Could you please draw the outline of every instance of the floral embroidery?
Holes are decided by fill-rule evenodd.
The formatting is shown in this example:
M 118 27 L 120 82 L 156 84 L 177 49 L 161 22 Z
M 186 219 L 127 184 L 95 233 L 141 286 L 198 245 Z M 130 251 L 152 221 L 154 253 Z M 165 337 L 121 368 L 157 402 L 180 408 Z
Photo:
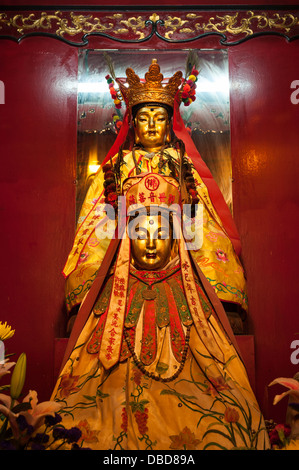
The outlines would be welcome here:
M 61 398 L 67 398 L 69 397 L 71 393 L 76 393 L 81 388 L 77 386 L 77 384 L 80 378 L 80 376 L 72 376 L 72 374 L 65 374 L 61 376 L 60 389 L 60 394 Z
M 87 245 L 90 247 L 95 247 L 99 245 L 99 240 L 96 238 L 92 238 L 88 241 Z
M 121 427 L 125 433 L 127 433 L 128 425 L 128 418 L 127 414 L 126 409 L 127 408 L 123 407 L 121 415 L 122 419 L 122 422 Z
M 78 266 L 82 263 L 86 261 L 89 256 L 89 254 L 87 253 L 81 253 L 81 254 L 78 261 Z
M 229 261 L 226 253 L 221 250 L 222 249 L 217 249 L 216 252 L 216 257 L 218 261 L 226 262 Z
M 261 421 L 254 426 L 252 419 L 252 413 L 246 400 L 244 405 L 240 402 L 239 398 L 234 395 L 233 388 L 228 385 L 225 379 L 227 374 L 223 376 L 208 377 L 204 384 L 203 380 L 199 388 L 204 394 L 211 396 L 210 406 L 204 407 L 197 397 L 183 394 L 178 392 L 175 387 L 168 387 L 161 392 L 161 395 L 172 395 L 178 398 L 180 407 L 184 405 L 189 409 L 191 405 L 193 411 L 198 414 L 198 420 L 196 423 L 196 414 L 194 416 L 197 429 L 203 429 L 204 433 L 200 436 L 201 440 L 197 440 L 192 432 L 187 428 L 177 435 L 169 436 L 172 442 L 169 449 L 184 449 L 182 450 L 194 449 L 199 445 L 201 449 L 205 450 L 211 447 L 223 450 L 230 449 L 256 449 L 259 441 L 259 445 L 262 445 L 263 436 L 266 430 Z M 267 448 L 267 444 L 264 439 L 264 448 Z M 225 364 L 228 368 L 230 360 Z M 211 419 L 213 419 L 213 423 L 208 424 Z M 233 387 L 234 382 L 230 380 Z M 201 382 L 197 381 L 197 385 Z
M 236 409 L 229 406 L 227 407 L 226 407 L 224 415 L 224 421 L 226 421 L 228 423 L 235 423 L 239 421 L 239 413 Z
M 134 414 L 136 422 L 137 422 L 138 428 L 139 431 L 142 436 L 146 434 L 148 431 L 147 423 L 148 417 L 148 408 L 144 408 L 144 411 L 142 411 L 138 409 L 136 411 Z
M 214 397 L 218 395 L 220 391 L 226 390 L 230 390 L 230 386 L 227 384 L 222 376 L 218 376 L 217 378 L 209 377 L 206 381 L 207 385 L 207 389 L 204 393 L 214 396 Z
M 85 419 L 79 422 L 77 426 L 80 430 L 82 434 L 81 433 L 81 438 L 79 439 L 78 444 L 82 442 L 91 443 L 98 442 L 98 440 L 97 436 L 100 431 L 95 431 L 91 430 L 90 426 L 87 420 Z
M 143 376 L 143 374 L 139 369 L 138 367 L 134 367 L 133 370 L 133 380 L 136 385 L 140 385 L 141 384 L 141 380 Z
M 137 438 L 141 441 L 144 441 L 146 450 L 151 449 L 156 445 L 156 441 L 153 442 L 148 434 L 148 424 L 149 410 L 147 406 L 149 402 L 144 396 L 144 390 L 148 389 L 149 387 L 148 379 L 145 376 L 137 367 L 134 367 L 132 380 L 135 386 L 133 391 L 131 394 L 132 399 L 129 403 L 130 408 L 133 415 L 137 424 L 138 430 L 141 437 Z
M 170 446 L 170 449 L 179 450 L 196 450 L 197 447 L 200 442 L 200 440 L 195 438 L 195 436 L 188 427 L 185 427 L 181 433 L 177 435 L 169 436 L 172 442 Z
M 225 235 L 222 233 L 210 231 L 210 232 L 207 233 L 206 236 L 211 242 L 217 242 L 219 237 L 224 237 L 225 239 Z
M 66 297 L 66 302 L 69 310 L 72 306 L 76 305 L 77 302 L 80 297 L 84 296 L 89 289 L 93 281 L 97 274 L 97 269 L 88 279 L 84 281 L 79 285 L 71 292 L 70 291 Z M 91 265 L 85 265 L 85 269 L 84 270 L 88 268 Z M 84 273 L 82 271 L 80 275 Z M 83 266 L 80 269 L 81 272 L 81 269 Z M 79 272 L 78 275 L 79 277 Z

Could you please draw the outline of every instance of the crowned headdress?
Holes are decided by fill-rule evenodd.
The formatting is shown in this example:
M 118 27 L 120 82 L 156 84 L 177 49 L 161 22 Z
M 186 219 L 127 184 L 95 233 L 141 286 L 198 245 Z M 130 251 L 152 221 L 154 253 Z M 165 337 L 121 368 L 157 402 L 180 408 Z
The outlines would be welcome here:
M 148 71 L 145 75 L 145 79 L 142 81 L 132 68 L 127 68 L 126 72 L 127 78 L 127 87 L 118 78 L 117 82 L 119 86 L 121 94 L 128 107 L 131 109 L 135 105 L 143 103 L 158 103 L 167 105 L 173 107 L 175 97 L 182 82 L 182 72 L 178 71 L 165 83 L 162 73 L 156 59 L 153 59 Z

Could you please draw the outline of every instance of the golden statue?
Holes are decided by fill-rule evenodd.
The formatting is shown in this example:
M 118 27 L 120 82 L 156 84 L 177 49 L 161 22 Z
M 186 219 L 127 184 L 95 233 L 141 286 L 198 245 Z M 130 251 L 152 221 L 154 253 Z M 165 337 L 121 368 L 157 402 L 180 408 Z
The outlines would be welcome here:
M 123 183 L 127 214 L 125 232 L 118 246 L 117 254 L 97 296 L 92 309 L 64 365 L 52 396 L 61 406 L 62 425 L 69 427 L 76 426 L 83 432 L 79 444 L 97 450 L 148 450 L 255 449 L 268 449 L 269 443 L 264 422 L 248 380 L 245 368 L 238 354 L 234 339 L 217 296 L 204 276 L 193 265 L 192 257 L 185 248 L 185 240 L 182 234 L 180 219 L 181 196 L 180 185 L 175 178 L 154 173 L 147 173 L 127 178 Z M 165 202 L 160 204 L 160 195 L 165 195 Z M 86 305 L 88 294 L 81 308 Z
M 224 210 L 220 196 L 209 183 L 206 171 L 199 160 L 189 159 L 187 148 L 197 158 L 191 145 L 172 135 L 173 129 L 183 136 L 178 110 L 182 92 L 182 76 L 179 71 L 165 85 L 157 62 L 153 61 L 143 82 L 131 69 L 127 70 L 128 87 L 120 82 L 120 89 L 127 108 L 122 134 L 93 181 L 83 206 L 74 245 L 64 271 L 67 278 L 69 309 L 80 306 L 71 334 L 60 374 L 52 396 L 61 406 L 62 425 L 79 427 L 82 432 L 80 443 L 85 447 L 101 450 L 119 449 L 134 450 L 268 449 L 269 442 L 263 418 L 253 393 L 230 325 L 221 302 L 234 302 L 245 308 L 245 285 L 243 273 L 236 251 L 238 245 L 228 213 Z M 204 233 L 199 247 L 193 243 L 198 232 L 194 231 L 190 246 L 184 231 L 185 225 L 196 226 L 198 205 L 202 207 L 200 230 Z M 123 146 L 132 119 L 135 138 L 131 149 L 125 150 Z M 116 221 L 112 231 L 113 236 L 102 237 L 109 224 Z M 186 204 L 190 209 L 190 217 L 183 217 Z M 118 211 L 114 221 L 109 208 Z M 213 204 L 207 186 L 211 189 Z
M 237 312 L 245 319 L 247 310 L 247 296 L 244 272 L 238 257 L 240 244 L 231 214 L 220 191 L 206 166 L 200 157 L 182 121 L 179 110 L 182 100 L 187 104 L 194 99 L 194 83 L 196 71 L 192 73 L 187 81 L 182 79 L 182 72 L 177 72 L 169 80 L 165 80 L 155 59 L 154 59 L 142 81 L 131 68 L 127 69 L 127 82 L 116 78 L 121 96 L 126 105 L 126 112 L 121 129 L 114 145 L 101 166 L 90 187 L 81 210 L 75 240 L 64 270 L 66 281 L 66 302 L 70 315 L 75 313 L 93 282 L 112 244 L 110 239 L 100 239 L 97 235 L 104 227 L 106 220 L 102 206 L 107 203 L 117 210 L 117 197 L 122 194 L 122 183 L 129 176 L 150 172 L 175 177 L 179 183 L 183 202 L 203 205 L 203 243 L 200 249 L 193 249 L 193 258 L 212 286 L 228 312 L 232 312 L 234 333 L 243 333 L 243 324 Z M 127 150 L 131 125 L 134 132 L 134 141 Z

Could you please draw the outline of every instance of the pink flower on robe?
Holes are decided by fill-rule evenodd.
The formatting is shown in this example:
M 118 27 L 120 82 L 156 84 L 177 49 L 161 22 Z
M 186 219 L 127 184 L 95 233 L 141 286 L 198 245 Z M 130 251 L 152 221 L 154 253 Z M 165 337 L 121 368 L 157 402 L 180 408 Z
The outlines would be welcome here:
M 82 263 L 86 261 L 89 256 L 89 254 L 87 253 L 81 253 L 81 254 L 78 261 L 78 266 Z
M 227 262 L 228 260 L 227 254 L 220 249 L 217 249 L 216 252 L 216 257 L 218 261 Z

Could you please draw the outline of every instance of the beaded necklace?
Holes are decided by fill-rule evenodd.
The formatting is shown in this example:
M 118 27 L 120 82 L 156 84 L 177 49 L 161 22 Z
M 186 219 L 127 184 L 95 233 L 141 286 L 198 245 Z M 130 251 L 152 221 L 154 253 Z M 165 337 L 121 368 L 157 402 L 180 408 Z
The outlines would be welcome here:
M 185 344 L 184 349 L 182 355 L 182 360 L 178 369 L 172 376 L 167 378 L 163 378 L 154 374 L 155 373 L 148 372 L 144 366 L 138 358 L 135 352 L 134 348 L 131 343 L 129 334 L 125 328 L 124 330 L 124 334 L 129 350 L 132 355 L 135 364 L 142 373 L 148 377 L 156 381 L 169 382 L 175 380 L 183 370 L 186 360 L 189 346 L 190 334 L 190 330 L 191 326 L 188 325 L 185 340 Z

